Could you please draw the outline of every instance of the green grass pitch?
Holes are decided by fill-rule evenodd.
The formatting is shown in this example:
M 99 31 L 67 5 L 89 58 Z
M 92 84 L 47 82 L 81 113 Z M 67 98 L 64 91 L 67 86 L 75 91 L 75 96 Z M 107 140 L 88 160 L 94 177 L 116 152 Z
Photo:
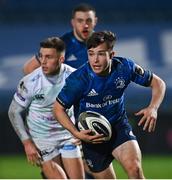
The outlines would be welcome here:
M 0 179 L 40 179 L 41 177 L 39 168 L 31 165 L 27 163 L 27 158 L 23 155 L 0 155 Z M 148 155 L 150 156 L 143 155 L 143 167 L 145 175 L 147 179 L 172 179 L 172 156 L 157 156 L 159 155 L 153 156 Z M 125 179 L 127 178 L 126 174 L 121 167 L 115 160 L 113 163 L 117 176 L 118 179 Z

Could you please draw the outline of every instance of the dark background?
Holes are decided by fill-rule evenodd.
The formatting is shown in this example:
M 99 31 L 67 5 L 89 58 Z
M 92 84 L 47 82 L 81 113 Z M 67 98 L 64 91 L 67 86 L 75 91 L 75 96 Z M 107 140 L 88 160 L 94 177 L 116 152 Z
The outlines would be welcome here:
M 171 45 L 172 39 L 172 0 L 166 0 L 161 1 L 157 0 L 105 0 L 84 1 L 74 0 L 31 0 L 27 1 L 23 0 L 0 0 L 0 153 L 19 153 L 23 151 L 23 148 L 12 128 L 7 115 L 8 108 L 17 85 L 19 79 L 23 76 L 22 71 L 22 67 L 25 61 L 30 58 L 37 52 L 41 40 L 51 36 L 60 36 L 64 33 L 71 30 L 70 20 L 72 8 L 78 3 L 85 2 L 92 4 L 97 11 L 97 15 L 99 19 L 95 30 L 111 30 L 117 34 L 117 43 L 115 49 L 117 55 L 133 58 L 137 63 L 146 68 L 151 70 L 165 81 L 167 85 L 167 91 L 163 102 L 159 111 L 159 115 L 155 133 L 149 133 L 142 131 L 142 127 L 137 127 L 137 123 L 139 119 L 134 116 L 135 112 L 148 105 L 151 93 L 150 89 L 141 88 L 136 85 L 131 85 L 126 92 L 126 105 L 127 111 L 142 150 L 144 153 L 155 154 L 170 154 L 172 150 L 172 78 L 171 74 L 172 70 L 172 49 Z

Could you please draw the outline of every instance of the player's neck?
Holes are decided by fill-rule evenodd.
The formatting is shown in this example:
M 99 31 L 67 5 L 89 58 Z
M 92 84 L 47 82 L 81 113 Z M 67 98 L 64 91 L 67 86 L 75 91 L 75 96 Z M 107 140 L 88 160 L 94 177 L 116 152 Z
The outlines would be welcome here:
M 58 69 L 57 72 L 51 73 L 53 74 L 46 75 L 46 77 L 50 83 L 51 82 L 52 84 L 56 84 L 58 81 L 60 73 L 60 69 Z
M 80 42 L 85 42 L 83 39 L 78 36 L 75 30 L 73 30 L 73 33 L 76 39 Z
M 110 62 L 106 69 L 100 74 L 98 75 L 101 76 L 107 76 L 111 73 L 112 65 L 112 61 L 110 61 Z

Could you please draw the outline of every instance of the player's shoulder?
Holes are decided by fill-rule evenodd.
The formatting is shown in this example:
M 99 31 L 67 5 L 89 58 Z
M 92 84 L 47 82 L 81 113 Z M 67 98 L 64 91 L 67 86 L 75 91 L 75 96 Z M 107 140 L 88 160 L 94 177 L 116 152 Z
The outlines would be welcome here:
M 132 59 L 124 57 L 115 56 L 113 59 L 113 60 L 115 63 L 126 64 L 129 62 L 134 61 Z
M 74 73 L 78 76 L 84 76 L 89 73 L 88 72 L 89 63 L 87 62 L 85 63 L 77 69 Z
M 62 71 L 67 74 L 71 74 L 72 72 L 76 71 L 76 69 L 66 64 L 62 64 L 61 67 Z
M 40 79 L 42 75 L 42 71 L 40 66 L 39 68 L 35 69 L 34 71 L 27 75 L 22 78 L 22 81 L 26 82 L 25 83 L 25 84 L 32 85 L 37 83 Z
M 129 67 L 133 65 L 134 63 L 134 61 L 132 59 L 124 57 L 114 57 L 112 60 L 112 62 L 113 66 L 122 67 Z
M 39 68 L 38 68 L 31 73 L 23 77 L 19 82 L 17 87 L 18 91 L 18 92 L 22 93 L 20 92 L 27 92 L 28 94 L 32 92 L 37 88 L 38 88 L 38 82 L 40 79 L 41 75 L 40 71 L 41 73 L 41 69 Z
M 73 31 L 69 31 L 71 32 L 68 32 L 62 35 L 61 38 L 64 42 L 68 42 L 72 40 L 74 37 Z
M 71 72 L 70 78 L 72 79 L 76 79 L 78 81 L 82 81 L 86 82 L 89 76 L 89 71 L 88 70 L 89 66 L 88 62 L 84 64 L 73 72 L 72 74 Z

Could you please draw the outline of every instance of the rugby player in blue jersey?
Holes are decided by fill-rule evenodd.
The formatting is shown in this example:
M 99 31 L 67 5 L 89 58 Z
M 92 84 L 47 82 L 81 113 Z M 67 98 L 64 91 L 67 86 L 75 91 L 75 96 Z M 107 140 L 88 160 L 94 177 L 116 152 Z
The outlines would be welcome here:
M 65 33 L 61 38 L 65 43 L 66 44 L 65 61 L 64 63 L 69 65 L 73 67 L 73 68 L 77 68 L 84 64 L 84 63 L 88 61 L 88 57 L 87 53 L 86 42 L 92 33 L 97 22 L 96 12 L 94 8 L 91 5 L 83 3 L 85 4 L 80 4 L 73 9 L 71 22 L 73 30 L 70 32 Z M 39 56 L 36 55 L 26 62 L 23 69 L 25 75 L 31 72 L 40 66 Z
M 129 123 L 124 106 L 124 92 L 128 85 L 133 82 L 146 87 L 150 87 L 152 91 L 152 96 L 149 105 L 135 114 L 141 116 L 141 118 L 138 123 L 139 126 L 143 125 L 143 130 L 147 130 L 152 133 L 155 129 L 157 118 L 157 111 L 164 97 L 166 86 L 163 80 L 156 75 L 134 63 L 131 59 L 120 57 L 114 57 L 115 53 L 113 49 L 116 40 L 116 36 L 111 32 L 107 31 L 97 32 L 92 34 L 87 43 L 89 62 L 71 74 L 66 80 L 65 85 L 59 94 L 54 105 L 54 112 L 56 117 L 62 125 L 72 133 L 76 137 L 82 140 L 83 150 L 86 161 L 95 178 L 107 179 L 117 178 L 112 167 L 112 160 L 115 158 L 122 166 L 126 172 L 129 178 L 135 179 L 144 178 L 144 175 L 141 163 L 141 152 L 135 136 L 132 131 L 132 127 Z M 112 136 L 110 140 L 105 142 L 103 135 L 90 135 L 90 130 L 78 131 L 76 128 L 65 111 L 78 101 L 80 101 L 79 112 L 80 113 L 88 110 L 97 112 L 103 115 L 108 119 L 112 126 Z

